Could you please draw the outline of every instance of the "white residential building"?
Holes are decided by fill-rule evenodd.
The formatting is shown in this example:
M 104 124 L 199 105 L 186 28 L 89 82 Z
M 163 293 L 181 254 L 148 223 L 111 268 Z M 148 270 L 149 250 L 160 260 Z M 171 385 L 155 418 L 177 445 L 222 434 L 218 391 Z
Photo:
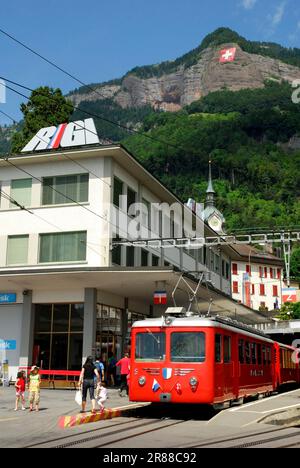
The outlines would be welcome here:
M 232 287 L 232 297 L 237 301 L 255 310 L 270 311 L 281 308 L 282 300 L 283 260 L 271 254 L 263 252 L 253 247 L 245 245 L 234 245 L 233 248 L 237 254 L 233 259 L 231 265 Z

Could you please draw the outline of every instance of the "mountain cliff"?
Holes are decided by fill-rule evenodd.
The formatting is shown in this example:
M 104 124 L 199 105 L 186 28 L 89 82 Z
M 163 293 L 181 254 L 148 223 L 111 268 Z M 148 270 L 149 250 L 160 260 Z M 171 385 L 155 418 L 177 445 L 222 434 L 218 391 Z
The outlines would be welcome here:
M 122 79 L 100 85 L 91 85 L 95 92 L 85 86 L 69 94 L 70 99 L 77 105 L 84 101 L 94 101 L 109 100 L 123 109 L 151 106 L 154 110 L 177 111 L 212 92 L 224 89 L 235 91 L 242 89 L 251 89 L 264 87 L 266 80 L 281 82 L 286 81 L 290 83 L 300 78 L 300 49 L 287 49 L 272 43 L 261 43 L 248 41 L 229 29 L 221 28 L 205 38 L 199 47 L 176 60 L 155 65 L 135 68 L 126 74 Z M 237 48 L 234 62 L 220 63 L 219 59 L 221 49 Z

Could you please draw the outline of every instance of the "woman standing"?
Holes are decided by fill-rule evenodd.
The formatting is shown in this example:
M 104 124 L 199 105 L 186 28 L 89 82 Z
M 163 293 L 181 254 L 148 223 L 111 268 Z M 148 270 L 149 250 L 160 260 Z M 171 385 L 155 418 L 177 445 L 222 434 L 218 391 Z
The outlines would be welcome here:
M 86 361 L 82 368 L 82 369 L 79 381 L 79 385 L 82 386 L 82 413 L 84 413 L 86 409 L 87 392 L 89 391 L 90 397 L 92 404 L 92 413 L 94 414 L 96 411 L 95 407 L 94 384 L 94 376 L 96 375 L 98 384 L 100 381 L 100 376 L 95 365 L 94 364 L 92 356 L 89 356 Z

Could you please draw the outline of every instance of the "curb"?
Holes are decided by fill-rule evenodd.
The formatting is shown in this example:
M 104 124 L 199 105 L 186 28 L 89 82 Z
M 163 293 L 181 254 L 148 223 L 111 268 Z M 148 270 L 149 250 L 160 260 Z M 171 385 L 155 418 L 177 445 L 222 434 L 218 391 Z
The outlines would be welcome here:
M 102 412 L 97 412 L 96 414 L 92 414 L 91 412 L 83 414 L 78 414 L 71 416 L 62 416 L 59 418 L 58 425 L 61 429 L 69 428 L 85 424 L 97 422 L 103 420 L 108 420 L 117 417 L 119 417 L 131 411 L 148 405 L 150 403 L 145 403 L 147 404 L 131 405 L 125 407 L 106 409 Z

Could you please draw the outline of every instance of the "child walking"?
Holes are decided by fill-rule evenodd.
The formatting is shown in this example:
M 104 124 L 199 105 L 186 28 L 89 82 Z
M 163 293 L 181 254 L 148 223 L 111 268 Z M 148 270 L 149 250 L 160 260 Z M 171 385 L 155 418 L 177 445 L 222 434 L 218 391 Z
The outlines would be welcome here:
M 107 389 L 104 382 L 97 384 L 96 400 L 100 408 L 100 411 L 103 412 L 104 410 L 104 404 L 107 399 Z
M 39 369 L 36 365 L 31 368 L 31 372 L 29 378 L 29 399 L 30 407 L 29 411 L 31 412 L 33 411 L 33 407 L 35 404 L 35 411 L 37 412 L 39 411 L 40 393 L 40 383 L 41 381 L 39 373 Z
M 23 412 L 26 408 L 25 407 L 25 374 L 23 370 L 22 372 L 18 372 L 17 377 L 16 384 L 15 382 L 16 394 L 15 411 L 18 411 L 18 406 L 20 399 L 22 404 L 22 408 Z

